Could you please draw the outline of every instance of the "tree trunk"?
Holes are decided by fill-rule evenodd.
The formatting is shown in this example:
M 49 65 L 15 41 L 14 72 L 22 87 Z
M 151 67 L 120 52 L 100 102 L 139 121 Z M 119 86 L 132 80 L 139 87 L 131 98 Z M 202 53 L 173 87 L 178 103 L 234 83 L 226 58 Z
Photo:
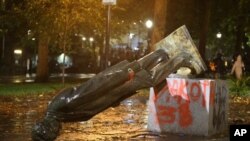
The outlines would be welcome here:
M 35 81 L 38 82 L 47 82 L 48 80 L 49 75 L 48 70 L 48 47 L 49 39 L 46 37 L 42 38 L 39 39 L 38 48 L 38 61 L 36 73 L 36 77 Z
M 200 31 L 199 46 L 199 51 L 201 55 L 202 58 L 205 59 L 205 55 L 206 43 L 207 35 L 209 26 L 209 22 L 211 9 L 211 0 L 202 0 L 205 2 L 203 3 L 202 3 L 201 7 L 204 7 L 204 15 L 201 19 L 201 27 Z
M 235 47 L 234 49 L 235 53 L 242 53 L 242 48 L 244 36 L 244 21 L 242 16 L 238 16 L 236 23 L 237 23 L 236 32 L 236 36 L 235 34 L 236 38 Z
M 154 50 L 153 46 L 151 45 L 153 45 L 165 37 L 166 23 L 166 17 L 167 0 L 155 0 L 154 5 L 154 14 L 153 16 L 154 20 L 153 20 L 154 22 L 152 34 L 151 38 L 151 42 L 149 43 L 150 51 Z
M 154 24 L 152 36 L 151 41 L 151 45 L 153 45 L 159 41 L 164 38 L 178 28 L 183 25 L 186 25 L 189 30 L 191 33 L 195 33 L 197 34 L 198 33 L 194 31 L 198 31 L 200 25 L 198 25 L 199 21 L 198 20 L 199 14 L 197 14 L 198 8 L 197 10 L 196 4 L 198 0 L 190 0 L 186 1 L 182 0 L 155 0 L 154 11 Z M 151 50 L 154 50 L 153 46 L 152 48 L 151 46 Z
M 237 2 L 237 9 L 236 13 L 237 17 L 235 23 L 236 21 L 236 30 L 235 37 L 236 35 L 236 40 L 234 48 L 235 49 L 235 53 L 241 53 L 241 54 L 243 53 L 243 49 L 242 46 L 244 46 L 246 39 L 245 41 L 246 36 L 245 35 L 245 31 L 243 30 L 247 29 L 247 24 L 249 28 L 249 26 L 247 21 L 250 18 L 247 18 L 247 14 L 249 10 L 250 9 L 246 7 L 249 7 L 249 2 L 246 0 L 242 0 Z

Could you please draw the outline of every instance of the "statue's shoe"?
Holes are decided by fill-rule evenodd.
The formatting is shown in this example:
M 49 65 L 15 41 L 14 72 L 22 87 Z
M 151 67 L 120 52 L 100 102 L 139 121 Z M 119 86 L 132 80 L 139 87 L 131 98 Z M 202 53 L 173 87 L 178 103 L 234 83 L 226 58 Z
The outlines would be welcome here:
M 201 72 L 206 71 L 207 68 L 194 43 L 185 25 L 184 25 L 177 29 L 165 38 L 154 45 L 154 47 L 156 50 L 160 49 L 164 49 L 166 52 L 169 58 L 171 58 L 175 56 L 178 56 L 178 54 L 183 54 L 183 53 L 191 55 L 191 57 L 187 58 L 191 65 L 189 66 L 190 68 L 195 70 L 196 74 L 200 74 Z

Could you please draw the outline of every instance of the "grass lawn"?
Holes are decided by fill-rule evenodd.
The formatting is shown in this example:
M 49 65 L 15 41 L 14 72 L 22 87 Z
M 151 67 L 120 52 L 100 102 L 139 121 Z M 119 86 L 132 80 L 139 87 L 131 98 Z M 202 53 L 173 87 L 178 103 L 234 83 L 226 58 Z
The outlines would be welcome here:
M 23 84 L 0 84 L 0 96 L 14 96 L 31 95 L 35 94 L 52 93 L 58 91 L 66 87 L 72 86 L 77 84 L 73 83 L 68 83 L 64 85 L 61 83 L 25 83 Z
M 70 81 L 64 85 L 60 82 L 40 83 L 24 83 L 12 84 L 8 84 L 0 83 L 0 96 L 14 96 L 31 95 L 40 94 L 53 93 L 58 91 L 66 87 L 74 86 L 80 84 L 78 83 L 83 83 L 83 81 L 80 82 L 76 81 Z M 228 79 L 226 80 L 228 84 L 229 92 L 230 95 L 241 96 L 250 96 L 250 77 L 247 77 L 239 81 L 232 79 Z

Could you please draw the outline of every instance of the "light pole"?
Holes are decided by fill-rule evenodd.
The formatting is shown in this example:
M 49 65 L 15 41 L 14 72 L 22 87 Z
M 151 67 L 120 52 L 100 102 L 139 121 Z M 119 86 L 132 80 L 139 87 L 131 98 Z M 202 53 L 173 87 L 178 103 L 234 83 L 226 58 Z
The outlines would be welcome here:
M 84 48 L 85 44 L 84 46 L 86 39 L 87 38 L 83 36 L 82 39 L 82 48 Z
M 92 37 L 89 38 L 90 46 L 93 51 L 94 59 L 95 57 L 95 51 L 94 38 Z
M 107 9 L 106 24 L 106 28 L 105 43 L 105 68 L 109 67 L 108 66 L 109 58 L 109 52 L 110 36 L 110 26 L 111 14 L 110 16 L 111 5 L 116 5 L 116 0 L 102 0 L 102 2 L 105 6 L 106 4 Z
M 145 23 L 145 25 L 148 31 L 146 32 L 148 32 L 147 35 L 147 46 L 146 55 L 150 49 L 149 50 L 150 46 L 150 31 L 153 25 L 153 22 L 151 20 L 147 20 Z

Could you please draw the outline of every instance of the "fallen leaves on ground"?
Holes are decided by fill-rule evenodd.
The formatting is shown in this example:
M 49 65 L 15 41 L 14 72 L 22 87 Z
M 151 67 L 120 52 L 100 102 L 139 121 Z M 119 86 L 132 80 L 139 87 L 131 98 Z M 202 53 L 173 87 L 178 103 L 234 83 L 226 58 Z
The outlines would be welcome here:
M 148 134 L 146 130 L 147 122 L 147 107 L 145 103 L 146 100 L 141 100 L 149 98 L 147 94 L 140 94 L 138 99 L 138 95 L 133 96 L 131 99 L 134 100 L 132 106 L 131 104 L 121 103 L 119 106 L 110 108 L 92 118 L 91 120 L 82 122 L 64 123 L 61 130 L 60 135 L 57 139 L 57 141 L 75 141 L 84 139 L 85 140 L 108 140 L 126 140 L 134 136 L 139 135 Z M 21 134 L 30 135 L 31 128 L 35 122 L 43 117 L 48 104 L 55 94 L 42 94 L 30 96 L 30 95 L 18 97 L 0 96 L 0 134 Z M 229 124 L 250 124 L 250 97 L 230 97 L 229 104 Z M 29 135 L 26 140 L 31 140 Z

